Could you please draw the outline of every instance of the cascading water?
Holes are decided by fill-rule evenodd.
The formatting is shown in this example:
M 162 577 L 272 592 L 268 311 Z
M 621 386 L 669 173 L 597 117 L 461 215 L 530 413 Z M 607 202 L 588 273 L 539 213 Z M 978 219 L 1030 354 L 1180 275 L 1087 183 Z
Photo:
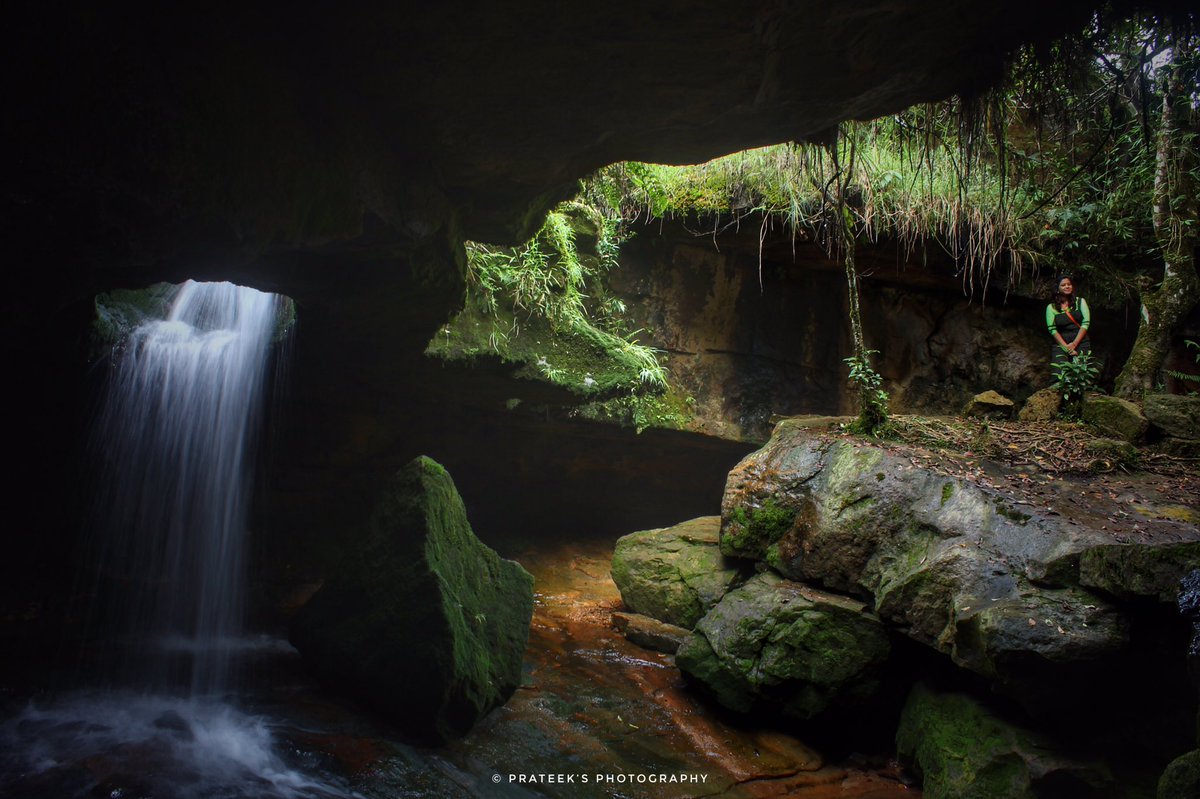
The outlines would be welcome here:
M 280 296 L 226 283 L 188 282 L 180 287 L 166 319 L 146 322 L 133 332 L 114 368 L 95 438 L 105 460 L 101 486 L 101 573 L 117 585 L 109 621 L 121 631 L 122 655 L 118 662 L 121 681 L 157 688 L 183 687 L 198 697 L 229 687 L 231 653 L 241 635 L 245 588 L 245 544 L 248 501 L 266 369 L 279 316 Z
M 165 319 L 146 321 L 135 328 L 114 357 L 93 440 L 99 459 L 94 546 L 88 564 L 98 572 L 95 646 L 100 647 L 106 674 L 101 684 L 33 705 L 0 726 L 0 795 L 22 796 L 291 797 L 346 797 L 346 792 L 291 767 L 277 752 L 270 720 L 240 710 L 233 695 L 235 656 L 269 656 L 287 644 L 243 637 L 247 517 L 251 480 L 273 340 L 280 323 L 283 297 L 229 284 L 188 282 L 177 288 Z

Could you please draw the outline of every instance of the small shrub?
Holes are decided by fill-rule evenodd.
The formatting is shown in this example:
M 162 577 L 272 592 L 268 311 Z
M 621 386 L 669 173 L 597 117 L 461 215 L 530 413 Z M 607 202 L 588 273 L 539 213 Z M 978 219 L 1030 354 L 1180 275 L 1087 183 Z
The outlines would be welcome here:
M 1053 364 L 1052 369 L 1055 373 L 1056 381 L 1053 387 L 1061 392 L 1066 403 L 1077 403 L 1086 392 L 1095 388 L 1099 370 L 1092 360 L 1090 353 L 1084 353 L 1062 363 Z
M 884 431 L 889 421 L 888 394 L 882 388 L 882 377 L 870 366 L 870 357 L 877 350 L 865 350 L 861 356 L 855 355 L 843 360 L 849 367 L 849 380 L 859 393 L 859 417 L 852 427 L 853 432 L 869 435 L 878 435 Z

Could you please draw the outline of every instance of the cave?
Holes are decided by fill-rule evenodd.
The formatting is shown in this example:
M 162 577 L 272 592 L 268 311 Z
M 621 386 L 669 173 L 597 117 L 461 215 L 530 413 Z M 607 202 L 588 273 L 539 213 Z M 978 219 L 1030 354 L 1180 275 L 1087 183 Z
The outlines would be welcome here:
M 75 646 L 88 611 L 77 581 L 78 554 L 95 498 L 93 422 L 110 357 L 97 353 L 92 328 L 98 294 L 189 280 L 230 282 L 291 297 L 297 316 L 265 430 L 252 508 L 250 617 L 264 627 L 278 627 L 342 549 L 352 547 L 381 485 L 418 454 L 433 457 L 453 475 L 477 535 L 509 558 L 531 546 L 576 541 L 587 564 L 616 536 L 718 512 L 728 471 L 769 437 L 774 415 L 845 414 L 851 400 L 838 374 L 845 345 L 830 294 L 844 290 L 834 264 L 811 244 L 798 265 L 793 240 L 747 231 L 725 238 L 721 249 L 679 227 L 632 243 L 629 269 L 615 279 L 665 338 L 656 344 L 720 385 L 726 400 L 705 431 L 628 430 L 555 411 L 574 402 L 552 387 L 515 379 L 504 363 L 446 364 L 426 356 L 426 347 L 463 303 L 466 240 L 518 244 L 592 170 L 624 159 L 682 165 L 781 141 L 824 141 L 842 120 L 874 118 L 919 103 L 986 90 L 1014 49 L 1077 29 L 1096 11 L 1097 2 L 867 2 L 849 6 L 808 0 L 743 6 L 716 3 L 496 4 L 469 8 L 360 5 L 334 10 L 173 6 L 133 15 L 83 8 L 14 11 L 4 77 L 9 105 L 5 212 L 12 297 L 3 316 L 11 467 L 6 478 L 9 513 L 0 600 L 4 710 L 64 679 L 61 651 Z M 951 263 L 915 269 L 886 244 L 863 257 L 875 268 L 864 297 L 872 337 L 910 342 L 983 335 L 1041 307 L 1028 296 L 1007 304 L 1001 292 L 967 297 Z M 952 414 L 973 392 L 997 383 L 1023 399 L 1046 373 L 1003 362 L 1005 343 L 986 349 L 989 385 L 953 366 L 954 346 L 937 349 L 935 363 L 915 344 L 894 347 L 883 370 L 911 410 Z M 706 287 L 720 274 L 736 274 L 747 290 L 725 310 L 753 322 L 751 329 L 712 338 L 682 292 L 668 308 L 662 286 L 646 293 L 637 284 L 664 280 L 664 263 Z M 1131 311 L 1111 346 L 1110 362 L 1120 363 L 1137 325 Z M 808 335 L 816 361 L 787 350 L 786 341 Z M 338 733 L 353 745 L 371 737 L 355 729 Z M 914 304 L 913 286 L 934 298 Z M 426 780 L 416 768 L 395 779 Z

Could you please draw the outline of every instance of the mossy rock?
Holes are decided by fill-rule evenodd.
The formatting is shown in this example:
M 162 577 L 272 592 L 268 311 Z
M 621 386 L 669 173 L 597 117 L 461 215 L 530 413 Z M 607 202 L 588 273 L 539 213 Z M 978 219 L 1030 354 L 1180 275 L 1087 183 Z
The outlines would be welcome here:
M 742 575 L 742 566 L 727 561 L 718 547 L 719 516 L 698 518 L 667 528 L 636 532 L 619 538 L 614 549 L 611 573 L 626 606 L 637 613 L 690 630 L 721 598 Z
M 962 415 L 966 417 L 1001 419 L 1008 419 L 1012 417 L 1015 405 L 1013 401 L 993 390 L 989 390 L 975 395 L 966 405 L 963 410 Z
M 708 690 L 724 707 L 744 712 L 763 704 L 800 719 L 810 719 L 835 707 L 844 708 L 859 704 L 876 692 L 880 671 L 890 652 L 889 638 L 883 624 L 860 603 L 763 573 L 726 595 L 698 624 L 692 637 L 680 649 L 675 658 L 680 670 Z
M 1143 411 L 1152 426 L 1164 435 L 1175 438 L 1193 440 L 1200 439 L 1200 396 L 1192 396 L 1161 394 L 1152 394 L 1145 397 Z
M 1018 414 L 1018 419 L 1023 422 L 1031 422 L 1050 421 L 1057 418 L 1062 408 L 1062 397 L 1060 392 L 1053 388 L 1046 388 L 1036 392 L 1027 399 Z
M 1200 542 L 1158 544 L 1117 544 L 1093 547 L 1080 554 L 1080 585 L 1101 590 L 1121 598 L 1143 597 L 1152 598 L 1165 603 L 1176 603 L 1181 579 L 1192 570 L 1200 567 Z
M 1042 795 L 1041 784 L 1051 785 L 1064 796 L 1093 796 L 1112 787 L 1111 777 L 1104 765 L 1082 762 L 1055 754 L 1050 743 L 1036 734 L 1003 720 L 974 698 L 960 693 L 937 694 L 925 685 L 917 685 L 912 691 L 902 713 L 896 740 L 899 756 L 922 776 L 925 799 L 1031 799 Z
M 1139 459 L 1138 449 L 1133 444 L 1126 440 L 1106 438 L 1091 439 L 1086 444 L 1086 451 L 1091 460 L 1089 468 L 1094 471 L 1107 471 L 1117 466 L 1133 467 Z
M 1172 761 L 1165 770 L 1158 783 L 1156 799 L 1195 799 L 1200 796 L 1200 748 L 1186 753 Z
M 1200 459 L 1200 439 L 1187 439 L 1168 437 L 1157 443 L 1156 449 L 1166 455 L 1179 458 Z
M 1082 420 L 1107 436 L 1130 442 L 1138 441 L 1145 435 L 1150 423 L 1136 404 L 1120 398 L 1103 395 L 1090 395 L 1084 398 L 1082 406 Z
M 314 673 L 326 684 L 356 696 L 368 706 L 385 713 L 417 740 L 439 742 L 462 736 L 490 710 L 506 701 L 519 684 L 533 606 L 532 577 L 517 563 L 503 559 L 476 538 L 468 523 L 465 507 L 448 473 L 432 459 L 420 457 L 406 465 L 394 478 L 375 509 L 366 535 L 292 621 L 290 639 Z
M 92 350 L 97 353 L 123 343 L 135 329 L 149 321 L 165 319 L 179 286 L 161 281 L 143 289 L 118 289 L 97 295 L 93 302 L 95 313 L 92 324 Z
M 791 530 L 796 522 L 797 514 L 796 510 L 783 506 L 771 497 L 759 505 L 743 505 L 731 509 L 721 531 L 720 548 L 725 554 L 736 557 L 753 557 L 768 559 L 773 546 L 779 543 Z
M 1019 594 L 996 601 L 979 602 L 957 613 L 952 658 L 956 663 L 977 673 L 1004 683 L 1025 686 L 1030 694 L 1037 688 L 1041 665 L 1081 666 L 1108 658 L 1124 650 L 1129 645 L 1129 622 L 1118 609 L 1095 595 L 1079 589 L 1038 589 L 1021 582 Z

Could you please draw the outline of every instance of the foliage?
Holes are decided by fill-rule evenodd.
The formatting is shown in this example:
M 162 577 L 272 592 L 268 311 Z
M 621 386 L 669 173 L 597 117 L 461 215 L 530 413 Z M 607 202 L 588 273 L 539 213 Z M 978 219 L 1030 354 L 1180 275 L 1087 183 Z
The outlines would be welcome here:
M 909 252 L 928 241 L 937 241 L 963 265 L 965 282 L 986 274 L 1003 258 L 1020 272 L 1029 257 L 1027 242 L 1036 240 L 1037 220 L 1023 219 L 1016 210 L 1033 205 L 1033 199 L 1007 187 L 992 165 L 977 157 L 966 172 L 959 153 L 944 144 L 954 137 L 952 124 L 958 101 L 938 106 L 923 106 L 871 122 L 847 124 L 834 150 L 814 145 L 790 143 L 732 154 L 701 165 L 679 167 L 629 162 L 606 167 L 584 183 L 584 194 L 630 222 L 675 216 L 707 227 L 694 233 L 714 236 L 740 226 L 748 219 L 759 226 L 760 239 L 778 228 L 795 238 L 830 244 L 837 236 L 833 182 L 845 182 L 847 203 L 857 234 L 870 242 L 892 236 Z M 843 175 L 841 165 L 851 163 L 853 174 Z
M 1097 367 L 1093 362 L 1090 353 L 1081 353 L 1070 359 L 1053 364 L 1051 368 L 1055 375 L 1056 381 L 1052 387 L 1061 392 L 1065 402 L 1070 403 L 1080 401 L 1086 392 L 1094 389 L 1099 372 Z
M 860 399 L 859 406 L 860 410 L 858 418 L 852 427 L 854 432 L 869 435 L 879 435 L 886 430 L 889 421 L 888 394 L 882 388 L 882 377 L 870 366 L 870 355 L 876 354 L 876 350 L 865 350 L 862 356 L 852 356 L 843 360 L 849 365 L 849 378 L 852 385 L 857 389 Z
M 658 392 L 666 388 L 666 375 L 655 350 L 634 341 L 640 331 L 626 331 L 623 303 L 608 292 L 603 278 L 616 263 L 619 247 L 626 234 L 619 220 L 604 216 L 598 209 L 575 200 L 556 206 L 532 240 L 516 247 L 500 247 L 467 241 L 467 294 L 463 322 L 486 325 L 487 348 L 502 357 L 516 357 L 518 349 L 543 378 L 587 394 L 613 389 L 613 381 L 599 378 L 618 366 L 630 390 Z M 430 349 L 447 353 L 449 344 L 435 340 Z M 536 334 L 534 350 L 524 353 L 530 343 L 516 340 Z M 448 337 L 462 324 L 447 325 L 443 333 Z M 579 346 L 565 347 L 566 338 L 577 342 Z M 473 331 L 459 331 L 467 337 L 477 334 Z M 588 246 L 580 247 L 580 239 L 586 239 Z
M 1196 374 L 1169 369 L 1164 369 L 1166 374 L 1178 381 L 1200 387 L 1200 374 Z M 1195 362 L 1200 365 L 1200 344 L 1193 340 L 1187 339 L 1184 343 L 1187 348 L 1196 350 Z

